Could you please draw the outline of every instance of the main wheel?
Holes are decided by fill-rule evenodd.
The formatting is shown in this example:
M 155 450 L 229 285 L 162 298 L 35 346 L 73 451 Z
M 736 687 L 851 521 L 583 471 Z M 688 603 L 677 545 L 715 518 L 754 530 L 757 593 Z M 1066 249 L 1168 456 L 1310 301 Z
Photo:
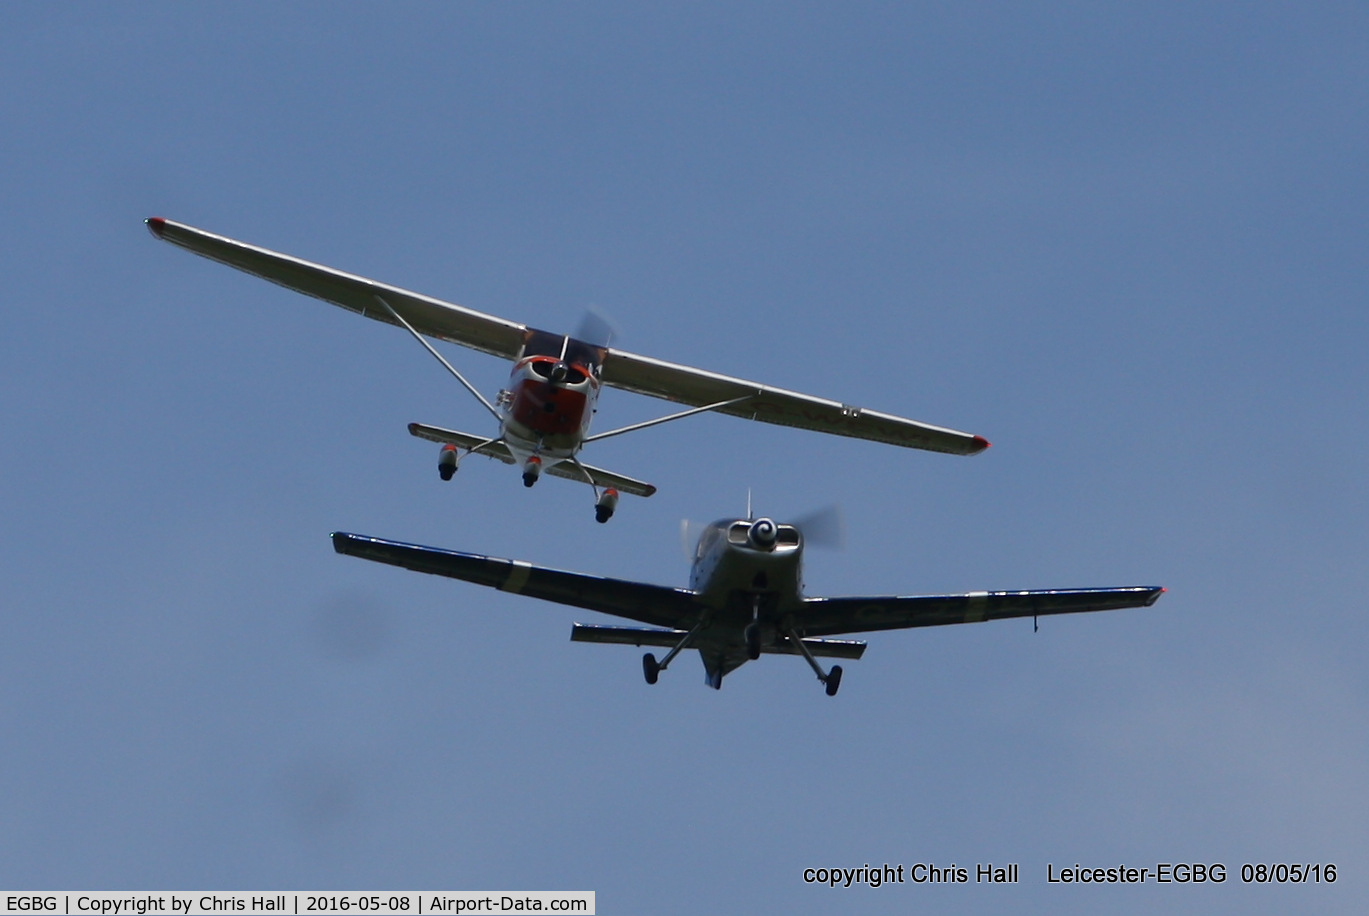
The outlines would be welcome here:
M 604 523 L 612 517 L 619 501 L 619 495 L 617 489 L 609 487 L 600 492 L 596 491 L 596 520 L 600 523 Z
M 440 476 L 443 481 L 450 481 L 457 470 L 459 461 L 459 455 L 456 447 L 450 444 L 446 444 L 440 449 L 438 466 Z
M 834 665 L 828 674 L 826 681 L 826 694 L 829 696 L 835 696 L 840 686 L 842 674 L 842 668 L 838 665 Z
M 653 653 L 646 653 L 643 658 L 643 669 L 646 682 L 650 685 L 657 683 L 660 667 Z

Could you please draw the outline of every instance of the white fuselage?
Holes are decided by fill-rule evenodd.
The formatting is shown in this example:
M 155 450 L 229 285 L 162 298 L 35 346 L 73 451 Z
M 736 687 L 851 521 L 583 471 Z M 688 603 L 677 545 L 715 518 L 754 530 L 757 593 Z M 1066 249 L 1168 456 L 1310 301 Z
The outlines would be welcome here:
M 599 380 L 579 366 L 566 364 L 545 356 L 531 356 L 516 361 L 511 373 L 506 396 L 501 396 L 501 433 L 512 452 L 521 459 L 530 454 L 537 454 L 549 459 L 565 459 L 574 456 L 580 449 L 588 432 L 600 388 Z M 559 365 L 566 374 L 558 381 L 551 376 Z

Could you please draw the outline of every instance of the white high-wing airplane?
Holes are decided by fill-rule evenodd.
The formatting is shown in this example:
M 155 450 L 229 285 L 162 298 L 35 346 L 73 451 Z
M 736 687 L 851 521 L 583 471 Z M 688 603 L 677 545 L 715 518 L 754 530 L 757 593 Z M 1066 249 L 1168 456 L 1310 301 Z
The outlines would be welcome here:
M 1149 606 L 1165 591 L 1157 586 L 1033 591 L 982 591 L 940 596 L 804 597 L 801 588 L 802 531 L 798 527 L 763 518 L 718 520 L 705 528 L 695 550 L 690 588 L 673 588 L 550 569 L 525 562 L 421 546 L 338 532 L 331 535 L 336 552 L 639 621 L 650 627 L 573 624 L 571 640 L 669 648 L 660 662 L 651 652 L 642 657 L 646 683 L 653 684 L 679 652 L 691 647 L 700 651 L 708 686 L 720 689 L 724 675 L 765 653 L 802 655 L 832 697 L 838 691 L 843 670 L 838 664 L 825 671 L 814 657 L 861 658 L 866 642 L 827 637 L 863 632 Z
M 410 434 L 441 443 L 438 470 L 445 481 L 455 473 L 462 453 L 477 453 L 522 466 L 524 485 L 531 487 L 542 472 L 591 484 L 596 494 L 596 520 L 605 523 L 617 507 L 619 491 L 647 497 L 656 491 L 654 485 L 580 463 L 577 455 L 583 444 L 707 411 L 900 446 L 963 455 L 974 455 L 990 445 L 983 437 L 616 350 L 601 344 L 536 329 L 154 216 L 145 222 L 154 236 L 208 258 L 385 323 L 402 326 L 427 348 L 498 421 L 498 434 L 486 437 L 415 423 L 409 425 Z M 594 435 L 588 431 L 602 384 L 691 406 L 689 410 Z M 424 339 L 424 334 L 514 361 L 508 386 L 491 404 Z

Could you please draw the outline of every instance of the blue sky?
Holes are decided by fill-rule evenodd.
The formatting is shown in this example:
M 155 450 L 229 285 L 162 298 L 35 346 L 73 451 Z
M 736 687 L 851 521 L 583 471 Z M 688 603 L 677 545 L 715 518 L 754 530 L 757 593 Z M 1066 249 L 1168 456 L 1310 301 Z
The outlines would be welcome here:
M 0 15 L 0 154 L 7 317 L 0 343 L 0 605 L 0 886 L 18 889 L 590 889 L 603 913 L 984 911 L 1358 912 L 1367 855 L 1366 529 L 1369 17 L 1358 4 L 781 4 L 777 5 L 8 5 Z M 503 465 L 469 460 L 451 485 L 437 481 L 434 448 L 404 433 L 410 420 L 481 431 L 485 415 L 406 335 L 154 242 L 140 220 L 164 216 L 542 327 L 572 329 L 586 305 L 614 316 L 623 348 L 983 434 L 995 447 L 973 460 L 923 454 L 708 416 L 601 443 L 586 458 L 661 486 L 599 527 L 586 489 L 549 479 L 530 492 Z M 782 518 L 840 501 L 850 529 L 846 551 L 809 554 L 810 595 L 1159 584 L 1171 590 L 1152 610 L 877 635 L 830 700 L 800 660 L 765 658 L 710 692 L 692 655 L 647 688 L 633 649 L 569 644 L 570 624 L 594 615 L 335 556 L 326 535 L 341 529 L 672 585 L 687 582 L 678 522 L 743 512 L 749 487 L 759 510 Z M 1064 888 L 1044 884 L 1045 864 L 1336 862 L 1343 877 L 1331 887 Z M 803 885 L 804 867 L 1018 861 L 1021 885 L 830 890 Z M 609 390 L 598 429 L 655 416 L 664 405 Z M 506 376 L 501 362 L 456 348 L 447 352 L 488 395 Z

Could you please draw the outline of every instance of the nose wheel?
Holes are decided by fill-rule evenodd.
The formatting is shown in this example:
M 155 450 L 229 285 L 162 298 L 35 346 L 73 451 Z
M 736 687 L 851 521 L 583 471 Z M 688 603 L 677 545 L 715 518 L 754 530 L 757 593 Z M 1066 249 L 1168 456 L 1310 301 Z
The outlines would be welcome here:
M 535 485 L 539 478 L 542 468 L 542 464 L 541 460 L 538 456 L 533 455 L 524 462 L 522 478 L 524 486 L 529 488 Z
M 752 620 L 746 627 L 743 634 L 748 656 L 751 660 L 758 660 L 762 651 L 762 627 L 760 619 L 762 597 L 758 594 L 752 596 Z
M 760 627 L 753 623 L 747 626 L 744 632 L 744 635 L 748 658 L 752 660 L 756 660 L 760 658 L 762 648 L 761 643 Z

